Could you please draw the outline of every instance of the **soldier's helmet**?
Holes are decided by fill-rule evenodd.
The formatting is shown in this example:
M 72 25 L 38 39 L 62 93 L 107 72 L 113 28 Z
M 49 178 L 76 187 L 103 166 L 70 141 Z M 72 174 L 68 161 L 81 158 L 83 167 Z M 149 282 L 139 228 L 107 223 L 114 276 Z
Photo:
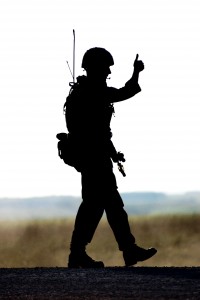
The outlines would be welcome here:
M 86 51 L 86 52 L 83 57 L 82 64 L 82 68 L 84 68 L 86 70 L 90 68 L 94 68 L 102 66 L 106 66 L 109 67 L 115 64 L 112 56 L 106 49 L 97 47 L 95 47 Z

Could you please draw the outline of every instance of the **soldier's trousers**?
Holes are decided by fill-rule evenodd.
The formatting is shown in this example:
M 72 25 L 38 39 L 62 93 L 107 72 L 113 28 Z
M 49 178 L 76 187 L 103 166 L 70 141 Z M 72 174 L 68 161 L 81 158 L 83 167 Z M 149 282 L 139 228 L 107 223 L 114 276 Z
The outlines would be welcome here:
M 74 231 L 73 232 L 71 242 L 71 251 L 77 251 L 85 249 L 86 245 L 91 242 L 96 229 L 105 210 L 108 222 L 113 232 L 119 248 L 122 251 L 130 247 L 135 243 L 135 239 L 130 230 L 127 213 L 124 209 L 124 204 L 120 195 L 117 189 L 116 180 L 112 169 L 112 165 L 110 164 L 99 164 L 98 168 L 92 166 L 82 171 L 82 198 L 83 200 L 79 207 L 75 221 Z

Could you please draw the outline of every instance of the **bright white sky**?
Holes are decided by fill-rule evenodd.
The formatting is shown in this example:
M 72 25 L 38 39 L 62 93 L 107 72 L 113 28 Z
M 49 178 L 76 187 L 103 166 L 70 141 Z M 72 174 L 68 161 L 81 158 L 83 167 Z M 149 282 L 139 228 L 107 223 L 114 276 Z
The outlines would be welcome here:
M 62 107 L 69 90 L 68 82 L 72 80 L 65 60 L 72 64 L 73 28 L 76 32 L 76 76 L 83 74 L 81 67 L 81 59 L 86 50 L 95 46 L 104 47 L 112 53 L 115 61 L 108 84 L 120 88 L 131 76 L 133 62 L 137 53 L 144 63 L 145 68 L 140 77 L 142 92 L 133 98 L 115 105 L 116 115 L 112 122 L 113 140 L 118 150 L 124 152 L 127 160 L 125 166 L 127 177 L 123 178 L 115 166 L 119 192 L 138 191 L 155 191 L 173 193 L 200 190 L 200 89 L 199 85 L 200 75 L 200 43 L 199 39 L 200 27 L 200 5 L 198 0 L 139 0 L 110 1 L 78 0 L 69 1 L 63 0 L 1 0 L 0 7 L 0 136 L 1 140 L 0 155 L 0 197 L 17 197 L 51 195 L 80 195 L 80 174 L 63 163 L 57 155 L 56 133 L 66 131 Z

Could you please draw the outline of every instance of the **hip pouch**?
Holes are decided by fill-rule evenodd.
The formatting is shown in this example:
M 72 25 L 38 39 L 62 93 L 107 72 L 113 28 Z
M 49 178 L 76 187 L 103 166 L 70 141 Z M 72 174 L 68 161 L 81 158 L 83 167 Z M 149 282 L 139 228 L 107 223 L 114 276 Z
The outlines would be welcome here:
M 77 150 L 73 142 L 73 141 L 68 133 L 58 133 L 56 136 L 58 140 L 59 140 L 57 144 L 58 152 L 59 157 L 64 161 L 64 163 L 70 166 L 75 168 L 80 173 L 79 162 L 77 155 Z

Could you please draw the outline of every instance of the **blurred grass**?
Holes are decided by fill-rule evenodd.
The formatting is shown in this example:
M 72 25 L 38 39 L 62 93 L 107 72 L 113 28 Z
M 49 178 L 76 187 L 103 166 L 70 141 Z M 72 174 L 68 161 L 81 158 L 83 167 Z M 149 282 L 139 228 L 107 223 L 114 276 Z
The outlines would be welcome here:
M 0 267 L 58 267 L 63 267 L 67 266 L 69 251 L 70 241 L 74 223 L 74 219 L 63 219 L 59 220 L 47 220 L 12 222 L 0 222 Z M 199 236 L 200 226 L 200 214 L 194 214 L 192 215 L 172 215 L 140 217 L 130 216 L 129 220 L 132 232 L 136 239 L 138 245 L 147 248 L 152 246 L 157 248 L 158 252 L 156 256 L 145 262 L 137 264 L 140 266 L 199 266 L 200 262 L 200 240 Z M 106 219 L 102 219 L 96 232 L 92 243 L 87 247 L 87 251 L 94 259 L 103 260 L 106 266 L 124 266 L 122 252 L 119 251 L 112 232 L 108 224 Z

